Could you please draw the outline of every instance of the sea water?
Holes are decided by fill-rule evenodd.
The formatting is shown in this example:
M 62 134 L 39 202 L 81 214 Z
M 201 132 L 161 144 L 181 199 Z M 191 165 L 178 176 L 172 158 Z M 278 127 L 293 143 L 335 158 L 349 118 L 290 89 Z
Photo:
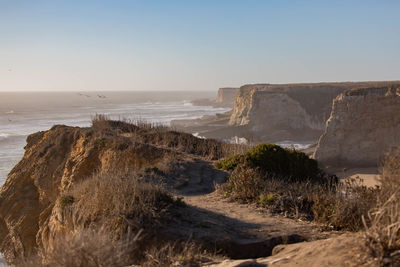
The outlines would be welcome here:
M 22 158 L 27 136 L 38 131 L 48 130 L 54 125 L 65 125 L 86 127 L 91 125 L 91 118 L 97 114 L 104 114 L 113 119 L 144 120 L 149 122 L 160 123 L 168 125 L 173 119 L 193 119 L 208 115 L 225 112 L 229 110 L 225 108 L 215 108 L 207 106 L 194 106 L 190 104 L 191 100 L 202 98 L 215 98 L 215 92 L 60 92 L 56 93 L 52 92 L 0 92 L 0 186 L 4 183 L 7 175 L 15 164 Z

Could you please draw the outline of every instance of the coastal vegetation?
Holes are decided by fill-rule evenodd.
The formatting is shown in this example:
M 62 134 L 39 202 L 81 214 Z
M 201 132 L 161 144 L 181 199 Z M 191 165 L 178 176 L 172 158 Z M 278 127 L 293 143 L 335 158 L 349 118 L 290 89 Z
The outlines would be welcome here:
M 376 202 L 377 188 L 368 188 L 355 180 L 339 182 L 337 177 L 328 175 L 318 168 L 318 163 L 302 152 L 291 149 L 286 149 L 270 144 L 262 144 L 252 148 L 248 152 L 221 160 L 215 165 L 219 168 L 231 171 L 227 183 L 220 187 L 220 191 L 228 198 L 255 204 L 266 208 L 273 213 L 283 214 L 287 216 L 317 221 L 338 230 L 347 230 L 356 231 L 363 228 L 362 219 Z
M 339 181 L 337 177 L 328 175 L 319 168 L 318 162 L 300 151 L 282 148 L 272 144 L 260 144 L 254 147 L 225 143 L 215 140 L 197 138 L 189 134 L 179 133 L 165 126 L 141 122 L 115 121 L 99 114 L 94 118 L 92 128 L 79 128 L 56 126 L 47 132 L 39 133 L 28 137 L 27 154 L 11 173 L 14 183 L 6 183 L 1 196 L 4 204 L 14 200 L 19 180 L 22 187 L 31 182 L 29 174 L 39 181 L 38 187 L 28 187 L 33 191 L 23 197 L 33 196 L 29 203 L 40 200 L 35 196 L 41 194 L 43 201 L 33 205 L 31 217 L 15 212 L 11 215 L 35 226 L 36 233 L 23 236 L 25 244 L 35 244 L 20 255 L 18 250 L 13 251 L 15 258 L 6 250 L 7 259 L 17 266 L 125 266 L 133 265 L 145 266 L 199 266 L 203 263 L 227 256 L 227 251 L 236 247 L 231 244 L 187 235 L 193 231 L 197 234 L 207 231 L 213 233 L 222 232 L 218 225 L 198 217 L 205 213 L 185 203 L 185 199 L 179 194 L 182 187 L 195 186 L 197 182 L 215 173 L 204 167 L 206 163 L 218 167 L 227 177 L 226 182 L 216 186 L 219 197 L 253 205 L 265 212 L 283 217 L 313 222 L 324 231 L 338 230 L 363 233 L 361 249 L 368 248 L 369 256 L 376 259 L 383 266 L 395 266 L 400 248 L 400 194 L 400 149 L 394 149 L 386 158 L 382 167 L 382 176 L 379 187 L 367 187 L 357 180 Z M 58 191 L 52 191 L 43 180 L 43 172 L 54 179 Z M 284 243 L 285 238 L 281 237 L 280 241 L 272 241 L 270 251 L 277 245 Z M 305 241 L 305 237 L 294 235 L 291 242 Z M 44 164 L 57 167 L 39 169 Z M 188 170 L 189 166 L 197 166 L 195 170 Z M 20 228 L 21 233 L 27 229 Z
M 368 222 L 365 223 L 366 227 L 366 243 L 372 255 L 378 258 L 382 266 L 397 266 L 400 262 L 400 178 L 400 147 L 392 149 L 386 156 L 381 170 L 380 189 L 377 195 L 377 202 L 375 207 L 368 212 Z

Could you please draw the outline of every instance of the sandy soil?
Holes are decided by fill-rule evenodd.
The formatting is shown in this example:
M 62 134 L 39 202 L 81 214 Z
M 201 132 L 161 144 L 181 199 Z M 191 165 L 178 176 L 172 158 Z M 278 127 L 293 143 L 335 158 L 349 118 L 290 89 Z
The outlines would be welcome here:
M 194 160 L 184 174 L 187 178 L 186 183 L 179 185 L 175 193 L 183 197 L 187 206 L 179 216 L 185 220 L 180 219 L 171 231 L 181 232 L 182 236 L 190 235 L 196 239 L 207 239 L 215 244 L 225 252 L 229 259 L 204 264 L 208 267 L 279 266 L 374 266 L 375 264 L 363 251 L 361 234 L 352 234 L 325 230 L 316 224 L 272 215 L 256 206 L 229 201 L 220 194 L 214 191 L 215 185 L 224 182 L 226 173 L 216 169 L 211 162 L 200 160 Z M 354 169 L 350 175 L 363 174 L 371 175 L 372 170 Z
M 351 179 L 351 178 L 359 180 L 365 185 L 371 187 L 375 187 L 373 186 L 379 185 L 379 183 L 377 179 L 379 178 L 379 173 L 378 168 L 374 167 L 369 167 L 371 168 L 358 168 L 340 169 L 332 170 L 331 173 L 333 173 L 339 177 L 341 179 Z
M 238 203 L 229 201 L 220 194 L 214 191 L 215 184 L 224 182 L 226 173 L 216 169 L 211 162 L 200 160 L 194 160 L 183 174 L 185 183 L 179 184 L 175 190 L 175 194 L 181 196 L 187 205 L 186 209 L 181 209 L 177 215 L 180 219 L 168 230 L 183 237 L 191 236 L 195 239 L 202 240 L 215 245 L 226 253 L 232 259 L 265 257 L 271 255 L 274 247 L 281 244 L 289 244 L 328 238 L 339 234 L 338 232 L 328 231 L 313 223 L 295 220 L 279 216 L 272 215 L 264 210 L 252 205 Z

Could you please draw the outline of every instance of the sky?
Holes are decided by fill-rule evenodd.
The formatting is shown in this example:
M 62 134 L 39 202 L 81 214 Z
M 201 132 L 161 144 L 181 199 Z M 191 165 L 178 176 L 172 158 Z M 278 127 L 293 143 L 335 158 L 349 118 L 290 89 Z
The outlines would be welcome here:
M 395 80 L 400 80 L 400 1 L 396 0 L 293 1 L 279 0 L 158 0 L 129 1 L 115 0 L 104 1 L 76 0 L 0 0 L 0 91 L 36 91 L 167 90 L 196 90 L 213 91 L 220 87 L 239 86 L 250 83 L 281 83 L 333 81 Z

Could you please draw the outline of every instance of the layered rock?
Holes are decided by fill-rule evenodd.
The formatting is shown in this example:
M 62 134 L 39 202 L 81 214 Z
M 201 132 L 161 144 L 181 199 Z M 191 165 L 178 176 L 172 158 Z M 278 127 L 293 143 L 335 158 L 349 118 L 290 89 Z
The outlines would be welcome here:
M 112 143 L 110 139 L 98 137 L 92 129 L 86 129 L 62 126 L 55 126 L 51 130 L 30 135 L 27 140 L 26 151 L 22 160 L 14 167 L 0 191 L 0 250 L 2 254 L 9 262 L 29 256 L 42 244 L 46 242 L 45 236 L 50 236 L 48 228 L 50 224 L 58 225 L 57 220 L 52 214 L 57 200 L 61 193 L 69 188 L 75 183 L 95 173 L 116 169 L 120 170 L 137 169 L 150 163 L 155 163 L 161 160 L 165 154 L 163 150 L 150 146 L 139 144 L 134 145 L 125 138 L 121 137 L 118 142 Z M 150 157 L 146 157 L 147 153 Z
M 392 147 L 400 144 L 400 84 L 395 84 L 390 86 L 362 88 L 348 90 L 338 96 L 334 101 L 331 115 L 326 124 L 326 130 L 320 139 L 314 155 L 315 158 L 327 166 L 345 166 L 352 167 L 377 166 L 380 162 L 381 157 Z
M 145 125 L 141 127 L 121 122 L 107 121 L 100 121 L 95 127 L 85 128 L 62 126 L 55 126 L 50 130 L 33 134 L 28 137 L 24 156 L 20 162 L 12 169 L 0 191 L 0 251 L 5 259 L 10 263 L 28 257 L 39 249 L 45 247 L 58 235 L 73 232 L 79 225 L 65 224 L 58 204 L 63 195 L 75 185 L 98 173 L 106 173 L 119 172 L 128 174 L 134 172 L 146 173 L 155 169 L 156 174 L 160 172 L 164 174 L 171 171 L 171 178 L 164 182 L 169 186 L 174 187 L 188 181 L 187 177 L 179 172 L 175 173 L 174 166 L 179 166 L 188 162 L 197 155 L 202 156 L 220 157 L 215 154 L 222 146 L 215 141 L 199 139 L 189 134 L 177 133 L 161 127 L 153 128 Z
M 248 137 L 260 141 L 278 141 L 287 139 L 292 140 L 316 140 L 323 132 L 325 128 L 325 123 L 330 114 L 332 105 L 332 100 L 339 94 L 348 89 L 356 87 L 382 85 L 388 84 L 388 82 L 359 82 L 357 83 L 321 83 L 299 84 L 283 84 L 279 85 L 269 84 L 264 84 L 246 85 L 241 87 L 237 95 L 236 103 L 231 117 L 229 121 L 229 125 L 245 128 Z

